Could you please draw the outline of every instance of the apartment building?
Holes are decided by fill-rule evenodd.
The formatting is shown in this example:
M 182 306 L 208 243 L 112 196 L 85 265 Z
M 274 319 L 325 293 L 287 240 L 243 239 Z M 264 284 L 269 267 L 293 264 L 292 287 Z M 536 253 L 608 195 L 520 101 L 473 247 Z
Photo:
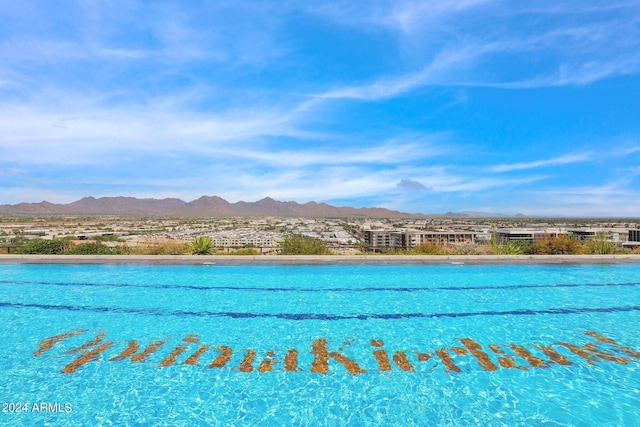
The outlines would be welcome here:
M 573 236 L 576 240 L 585 241 L 603 237 L 607 240 L 613 242 L 623 242 L 627 240 L 627 228 L 622 228 L 618 227 L 614 228 L 592 227 L 588 228 L 585 227 L 581 228 L 576 228 L 568 229 L 567 232 Z M 630 232 L 628 236 L 631 236 Z
M 391 248 L 391 230 L 365 230 L 363 235 L 365 247 L 375 251 L 376 249 Z
M 533 243 L 549 238 L 556 238 L 561 235 L 566 235 L 567 231 L 562 228 L 549 228 L 541 229 L 533 228 L 529 229 L 521 228 L 500 228 L 495 231 L 496 240 L 500 242 L 525 241 Z
M 640 248 L 640 228 L 638 229 L 629 229 L 628 232 L 628 237 L 627 241 L 622 243 L 622 247 L 625 249 L 635 249 Z
M 476 233 L 471 232 L 453 231 L 404 231 L 402 232 L 392 232 L 390 238 L 391 246 L 406 249 L 411 249 L 421 245 L 428 244 L 440 246 L 446 246 L 452 244 L 461 243 L 476 244 Z
M 414 230 L 367 230 L 363 232 L 365 245 L 369 250 L 388 249 L 411 249 L 424 244 L 431 244 L 441 246 L 445 246 L 450 244 L 463 243 L 473 244 L 476 243 L 478 233 L 474 232 L 456 231 L 436 231 Z
M 240 233 L 231 232 L 210 234 L 215 247 L 231 248 L 235 248 L 251 246 L 255 247 L 272 248 L 278 247 L 283 240 L 283 238 L 280 234 L 272 233 L 259 233 L 251 231 L 252 232 Z

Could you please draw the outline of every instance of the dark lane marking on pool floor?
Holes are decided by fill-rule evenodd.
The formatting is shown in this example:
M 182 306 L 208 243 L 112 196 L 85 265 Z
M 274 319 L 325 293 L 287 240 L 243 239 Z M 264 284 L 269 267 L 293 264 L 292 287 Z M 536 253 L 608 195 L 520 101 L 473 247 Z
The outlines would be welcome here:
M 138 288 L 213 291 L 239 291 L 262 292 L 308 292 L 312 293 L 331 292 L 425 292 L 452 291 L 495 290 L 527 289 L 544 288 L 550 289 L 555 288 L 607 287 L 630 287 L 639 286 L 640 282 L 618 283 L 559 284 L 498 285 L 468 286 L 412 287 L 389 287 L 341 288 L 311 288 L 293 287 L 289 288 L 275 287 L 252 287 L 230 286 L 206 286 L 184 285 L 138 284 L 129 284 L 125 283 L 117 284 L 58 282 L 14 281 L 0 281 L 0 284 L 19 285 L 43 285 L 50 286 L 95 287 Z
M 166 316 L 187 317 L 227 317 L 236 319 L 273 318 L 285 320 L 306 321 L 316 320 L 329 321 L 352 320 L 393 320 L 423 318 L 452 318 L 482 316 L 529 315 L 535 315 L 548 314 L 552 315 L 565 314 L 600 313 L 606 313 L 640 311 L 640 305 L 597 308 L 564 308 L 532 309 L 523 309 L 504 311 L 490 311 L 451 313 L 419 313 L 357 314 L 350 314 L 340 315 L 313 313 L 253 313 L 231 312 L 210 312 L 170 311 L 159 309 L 146 309 L 58 305 L 0 302 L 0 308 L 32 308 L 50 310 L 88 312 L 124 314 L 133 314 L 150 315 L 162 317 Z

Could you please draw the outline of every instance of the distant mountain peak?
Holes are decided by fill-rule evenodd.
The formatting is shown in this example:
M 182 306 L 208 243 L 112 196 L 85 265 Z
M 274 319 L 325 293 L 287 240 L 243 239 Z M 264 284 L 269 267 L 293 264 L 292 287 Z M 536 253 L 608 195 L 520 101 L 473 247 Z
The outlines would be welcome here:
M 68 204 L 56 204 L 47 202 L 35 203 L 21 203 L 14 205 L 0 205 L 0 214 L 52 214 L 118 215 L 147 216 L 185 217 L 244 217 L 253 216 L 344 217 L 408 217 L 416 215 L 380 208 L 367 208 L 337 207 L 325 203 L 307 202 L 303 204 L 293 201 L 281 202 L 270 197 L 266 197 L 256 202 L 241 202 L 231 203 L 218 196 L 203 196 L 190 202 L 175 198 L 156 199 L 127 197 L 121 196 L 96 198 L 89 196 Z

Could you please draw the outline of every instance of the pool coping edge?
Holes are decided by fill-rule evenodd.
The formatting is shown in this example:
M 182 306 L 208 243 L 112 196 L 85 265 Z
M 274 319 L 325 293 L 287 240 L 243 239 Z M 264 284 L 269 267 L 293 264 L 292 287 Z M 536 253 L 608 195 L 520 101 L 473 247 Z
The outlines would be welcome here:
M 359 264 L 381 265 L 388 264 L 458 264 L 462 265 L 497 264 L 623 264 L 640 263 L 640 254 L 620 254 L 616 255 L 434 255 L 341 255 L 305 256 L 265 255 L 259 256 L 208 255 L 204 256 L 184 255 L 12 255 L 0 255 L 0 264 L 131 264 L 154 265 L 326 265 Z

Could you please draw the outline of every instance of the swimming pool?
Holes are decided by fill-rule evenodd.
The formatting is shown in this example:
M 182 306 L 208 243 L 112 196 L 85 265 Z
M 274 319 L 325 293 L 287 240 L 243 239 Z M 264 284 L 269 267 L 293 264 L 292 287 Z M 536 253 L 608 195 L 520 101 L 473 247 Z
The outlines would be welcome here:
M 634 425 L 640 414 L 640 265 L 402 265 L 269 266 L 13 265 L 0 266 L 0 395 L 3 406 L 1 425 L 128 425 L 596 425 Z

